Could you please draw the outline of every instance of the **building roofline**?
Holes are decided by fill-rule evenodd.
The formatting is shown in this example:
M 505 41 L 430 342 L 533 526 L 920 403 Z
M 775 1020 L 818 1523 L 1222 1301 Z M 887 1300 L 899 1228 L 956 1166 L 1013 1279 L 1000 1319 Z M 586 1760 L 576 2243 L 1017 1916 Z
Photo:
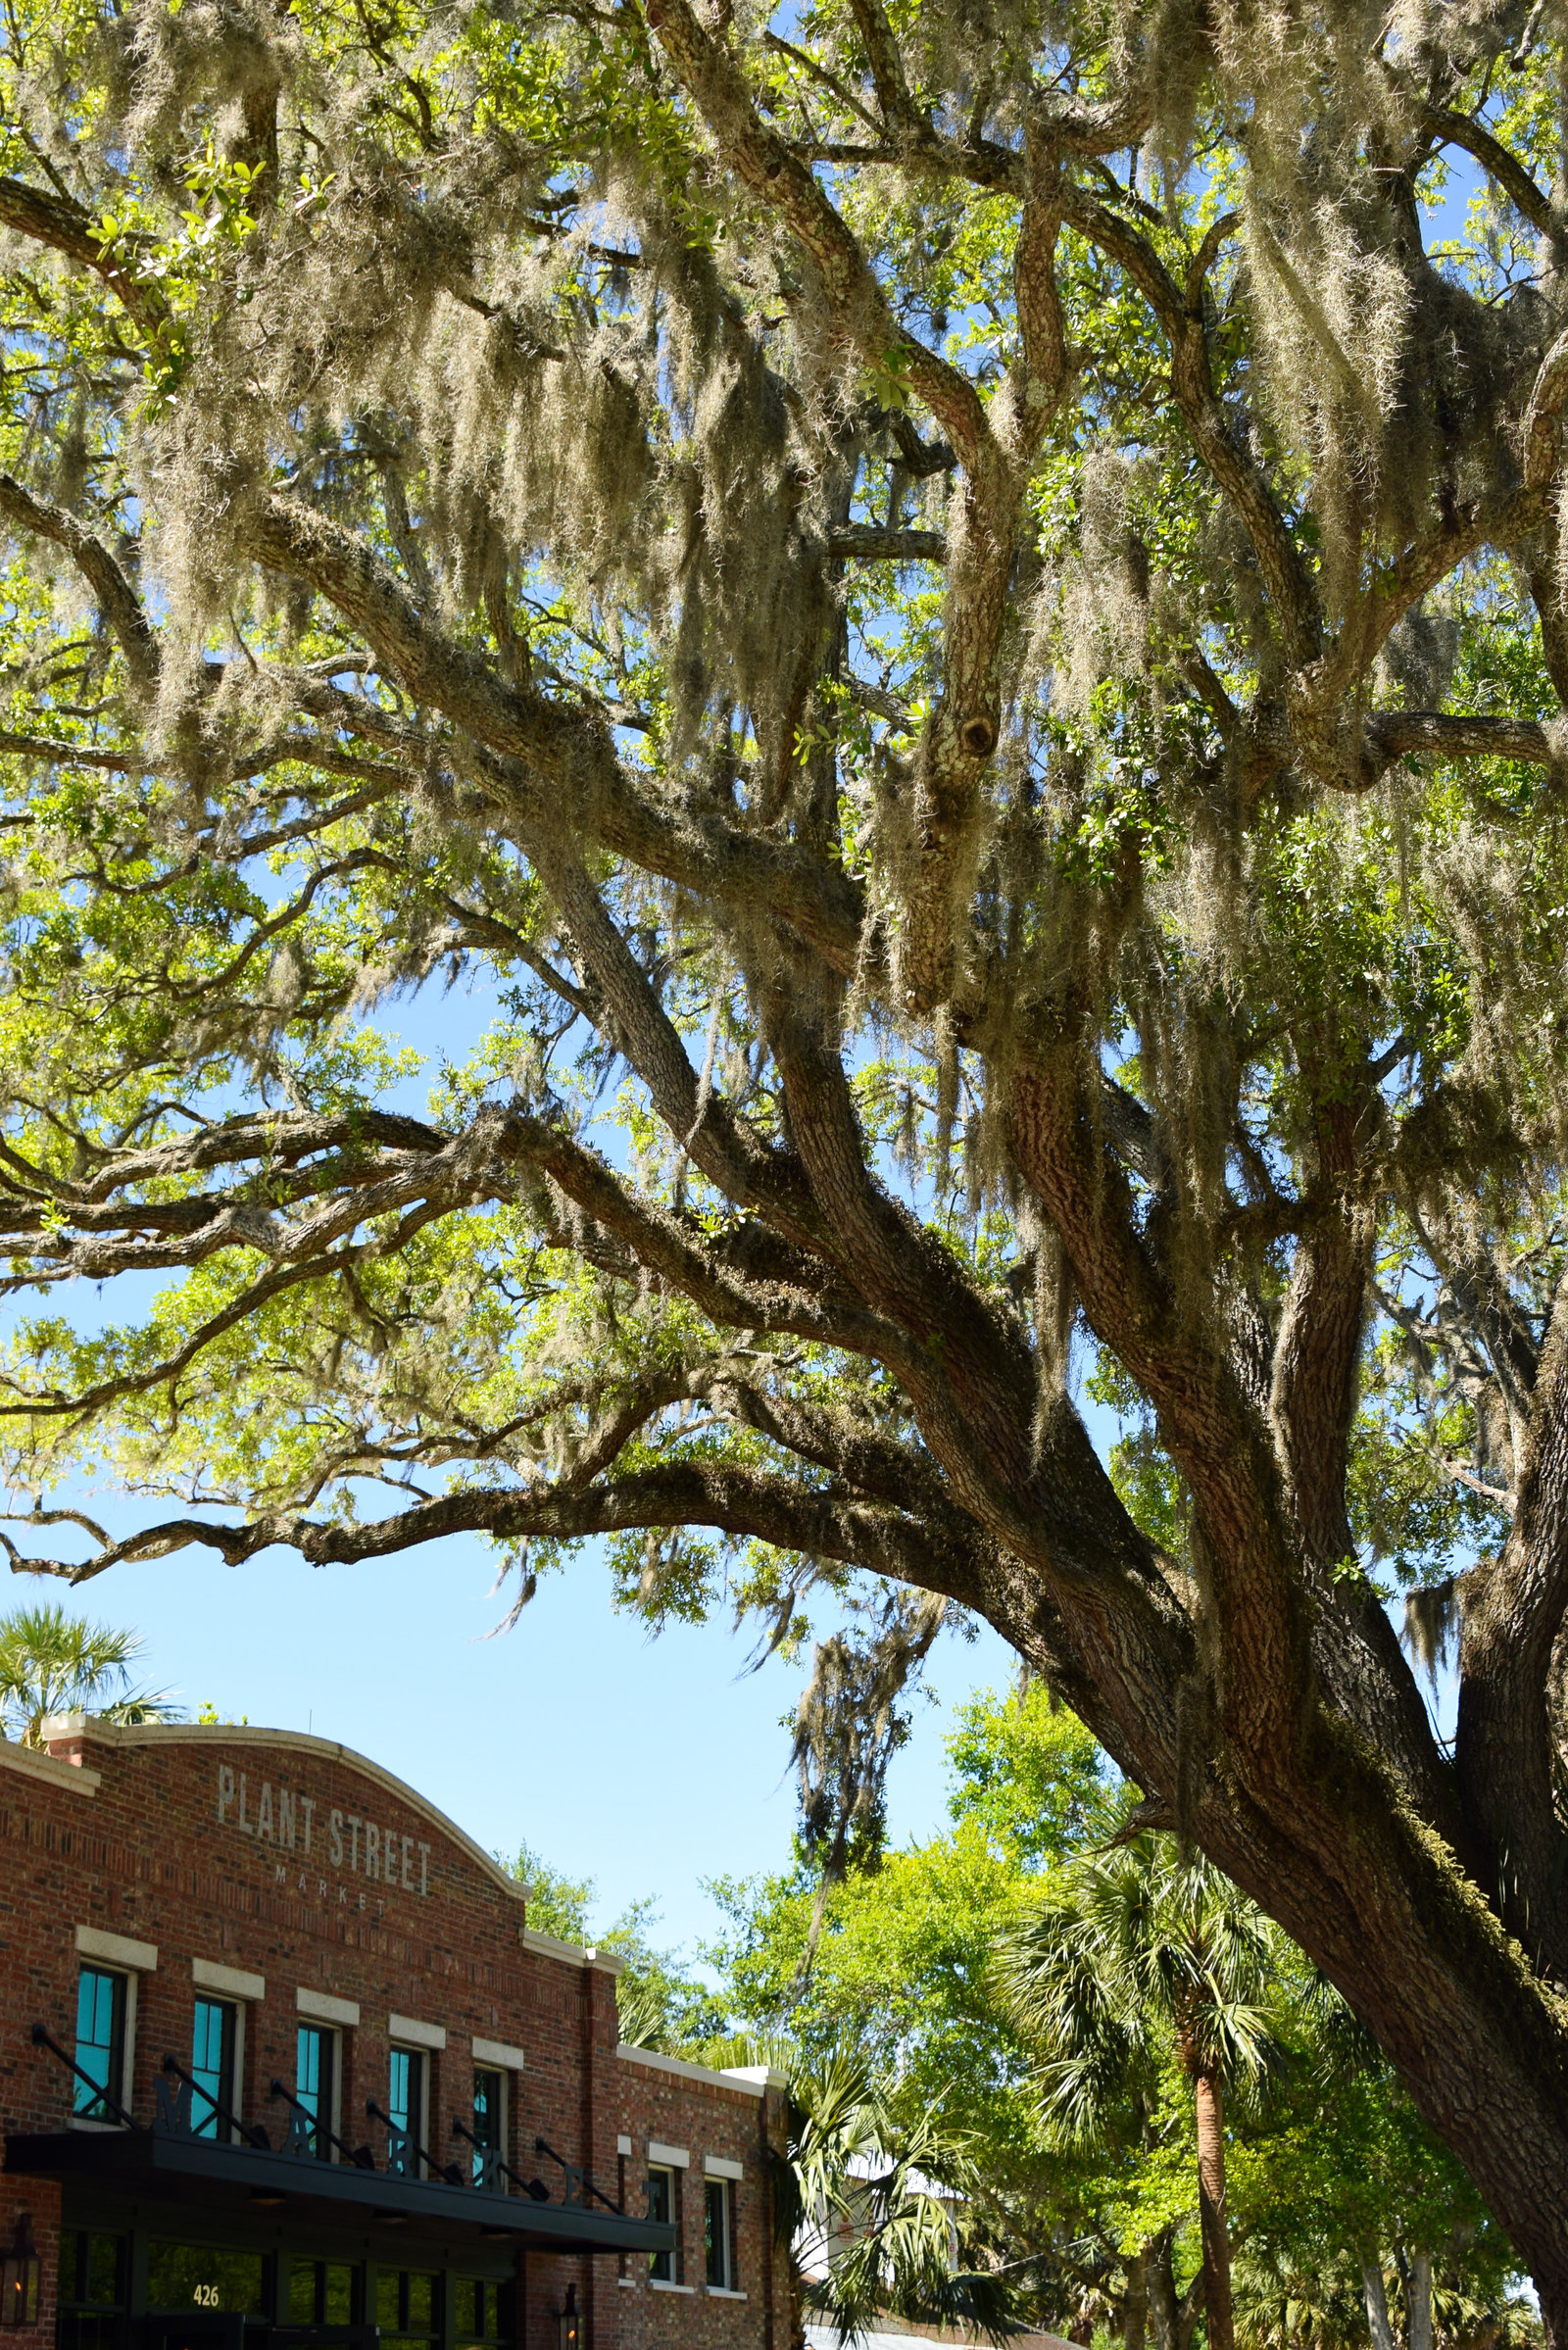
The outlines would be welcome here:
M 50 1743 L 70 1738 L 114 1747 L 185 1744 L 276 1747 L 348 1766 L 374 1781 L 442 1830 L 511 1897 L 525 1904 L 527 1888 L 424 1795 L 382 1765 L 338 1741 L 266 1726 L 186 1723 L 121 1725 L 79 1712 L 47 1718 L 41 1729 Z
M 769 2085 L 784 2086 L 783 2077 L 765 2068 L 722 2069 L 708 2067 L 657 2051 L 620 2042 L 615 2053 L 620 2060 L 663 2072 L 684 2080 L 730 2092 L 761 2098 Z
M 618 1976 L 623 1962 L 612 1953 L 564 1941 L 525 1925 L 528 1886 L 512 1875 L 432 1801 L 386 1767 L 345 1744 L 310 1734 L 252 1725 L 172 1723 L 122 1725 L 78 1712 L 46 1718 L 41 1730 L 47 1740 L 76 1740 L 113 1747 L 197 1743 L 281 1748 L 347 1766 L 378 1783 L 448 1836 L 498 1888 L 524 1907 L 519 1935 L 523 1946 L 536 1954 Z M 11 1748 L 10 1752 L 28 1753 L 33 1764 L 56 1785 L 98 1784 L 102 1774 L 30 1749 Z M 0 1760 L 9 1754 L 5 1742 L 0 1740 Z
M 624 1970 L 625 1962 L 620 1956 L 595 1945 L 583 1946 L 564 1940 L 541 1930 L 525 1928 L 524 1938 L 527 1946 L 542 1954 L 581 1965 L 590 1966 L 617 1978 Z
M 101 1774 L 89 1767 L 70 1763 L 38 1749 L 0 1737 L 0 1764 L 21 1774 L 85 1796 L 93 1795 L 101 1783 Z
M 110 1746 L 196 1743 L 276 1747 L 344 1764 L 378 1783 L 448 1835 L 498 1887 L 525 1906 L 528 1889 L 434 1803 L 384 1766 L 345 1744 L 307 1734 L 251 1725 L 212 1724 L 160 1724 L 119 1725 L 81 1712 L 48 1717 L 41 1727 L 50 1743 L 71 1739 Z M 619 1961 L 524 1928 L 526 1945 L 540 1953 L 619 1973 Z M 0 1760 L 14 1753 L 29 1753 L 39 1775 L 63 1785 L 90 1779 L 96 1787 L 101 1774 L 24 1748 L 9 1748 L 0 1740 Z

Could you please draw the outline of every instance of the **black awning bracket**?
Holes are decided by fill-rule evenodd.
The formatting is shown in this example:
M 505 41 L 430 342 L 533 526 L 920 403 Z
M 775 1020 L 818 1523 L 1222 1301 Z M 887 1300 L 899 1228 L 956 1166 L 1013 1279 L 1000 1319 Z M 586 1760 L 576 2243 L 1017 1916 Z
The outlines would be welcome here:
M 107 2094 L 39 2024 L 30 2036 L 91 2093 L 92 2102 L 122 2126 L 6 2134 L 3 2167 L 8 2174 L 86 2182 L 124 2193 L 221 2202 L 287 2203 L 299 2209 L 398 2221 L 436 2240 L 475 2233 L 570 2253 L 662 2254 L 675 2248 L 674 2225 L 625 2213 L 543 2139 L 535 2142 L 565 2174 L 565 2200 L 555 2204 L 541 2179 L 524 2179 L 458 2119 L 452 2130 L 481 2154 L 478 2179 L 457 2162 L 439 2170 L 411 2138 L 406 2173 L 378 2171 L 369 2146 L 351 2149 L 276 2078 L 270 2088 L 291 2111 L 287 2145 L 273 2149 L 265 2129 L 241 2122 L 170 2055 L 157 2077 L 157 2119 L 151 2128 Z M 196 2096 L 234 2133 L 228 2137 L 191 2126 Z M 316 2159 L 323 2142 L 342 2160 Z M 371 2103 L 371 2116 L 395 2129 L 381 2109 Z M 501 2177 L 519 2191 L 494 2191 Z M 414 2175 L 421 2159 L 430 2175 Z
M 172 2054 L 166 2053 L 162 2061 L 162 2073 L 183 2085 L 177 2098 L 170 2091 L 164 2079 L 157 2081 L 158 2111 L 154 2128 L 166 2127 L 191 2134 L 210 2135 L 191 2119 L 191 2096 L 200 2096 L 220 2124 L 240 2140 L 262 2151 L 270 2151 L 270 2140 L 264 2127 L 244 2123 L 179 2064 Z M 171 2114 L 166 2126 L 164 2119 L 166 2106 Z
M 76 2063 L 58 2043 L 43 2025 L 35 2022 L 31 2028 L 31 2044 L 47 2048 L 76 2080 L 93 2092 L 93 2101 L 126 2130 L 147 2135 L 146 2126 L 139 2123 Z M 89 2107 L 83 2118 L 96 2118 Z
M 153 2129 L 159 2133 L 192 2135 L 192 2082 L 182 2078 L 170 2079 L 171 2060 L 166 2056 L 163 2070 L 155 2081 L 155 2111 Z
M 588 2196 L 594 2197 L 607 2209 L 621 2217 L 620 2208 L 598 2187 L 584 2168 L 570 2164 L 540 2136 L 535 2138 L 535 2151 L 546 2155 L 561 2167 L 564 2175 L 564 2203 L 568 2207 L 583 2207 Z
M 495 2185 L 496 2176 L 506 2177 L 522 2193 L 536 2202 L 550 2201 L 549 2190 L 540 2179 L 525 2180 L 502 2158 L 499 2148 L 484 2145 L 465 2124 L 460 2117 L 453 2117 L 453 2133 L 474 2147 L 481 2159 L 481 2175 L 474 2184 L 482 2191 L 499 2192 Z
M 274 2076 L 270 2086 L 270 2097 L 283 2099 L 290 2109 L 290 2122 L 283 2152 L 295 2158 L 319 2159 L 316 2140 L 321 2138 L 337 2151 L 343 2162 L 363 2171 L 374 2171 L 373 2153 L 368 2145 L 352 2150 L 326 2124 Z
M 367 2100 L 367 2117 L 382 2124 L 388 2131 L 387 2172 L 389 2176 L 412 2178 L 429 2177 L 459 2187 L 468 2185 L 456 2165 L 440 2166 L 408 2129 L 397 2123 L 372 2098 Z

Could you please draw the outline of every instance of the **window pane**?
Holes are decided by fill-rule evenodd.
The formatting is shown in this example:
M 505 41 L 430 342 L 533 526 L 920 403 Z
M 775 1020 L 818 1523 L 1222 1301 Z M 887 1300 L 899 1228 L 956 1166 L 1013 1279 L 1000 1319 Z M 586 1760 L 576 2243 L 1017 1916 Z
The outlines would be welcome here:
M 298 2028 L 296 2081 L 296 2096 L 314 2122 L 325 2126 L 312 2130 L 313 2150 L 320 2159 L 328 2159 L 332 2150 L 324 2130 L 331 2128 L 333 2038 L 328 2029 L 302 2025 Z
M 354 2269 L 350 2263 L 325 2263 L 322 2269 L 322 2294 L 321 2321 L 330 2325 L 347 2325 L 353 2323 L 354 2287 Z
M 475 2181 L 482 2179 L 484 2169 L 483 2152 L 487 2150 L 499 2154 L 503 2151 L 503 2086 L 501 2073 L 486 2069 L 476 2069 L 473 2076 L 473 2101 L 471 2130 L 475 2144 L 472 2150 L 472 2170 Z
M 389 2111 L 395 2126 L 417 2137 L 420 2123 L 421 2083 L 422 2063 L 418 2053 L 395 2048 L 391 2051 L 389 2085 Z
M 106 2090 L 118 2100 L 123 2087 L 123 2028 L 125 1980 L 122 1976 L 85 1967 L 79 1972 L 75 2062 L 91 2082 L 76 2080 L 74 2091 L 74 2113 L 91 2118 L 112 2119 L 98 2092 Z
M 648 2218 L 666 2225 L 673 2218 L 673 2199 L 672 2175 L 666 2170 L 653 2170 L 648 2177 Z M 668 2252 L 656 2252 L 650 2256 L 650 2273 L 653 2277 L 668 2281 L 674 2281 L 673 2255 Z
M 228 2126 L 220 2121 L 215 2105 L 230 2111 L 232 2102 L 237 2013 L 231 2004 L 198 1998 L 194 2009 L 191 2074 L 196 2084 L 191 2100 L 193 2132 L 198 2135 L 227 2139 Z
M 394 2129 L 388 2146 L 388 2171 L 412 2178 L 418 2176 L 418 2156 L 416 2150 L 422 2129 L 423 2058 L 416 2052 L 395 2048 L 390 2051 L 388 2112 Z
M 59 2298 L 62 2305 L 84 2304 L 112 2310 L 123 2304 L 124 2239 L 119 2235 L 67 2228 L 62 2231 L 60 2248 Z
M 149 2310 L 172 2311 L 207 2310 L 257 2316 L 265 2315 L 265 2256 L 260 2253 L 156 2241 L 149 2244 L 147 2297 Z
M 458 2341 L 470 2343 L 499 2341 L 501 2332 L 500 2310 L 501 2287 L 493 2280 L 455 2276 L 449 2282 L 454 2298 L 454 2333 Z
M 388 2350 L 392 2341 L 405 2342 L 439 2332 L 438 2277 L 431 2273 L 382 2271 L 377 2272 L 375 2301 L 376 2322 L 381 2328 L 382 2350 Z M 428 2343 L 420 2340 L 417 2350 L 428 2350 Z
M 355 2270 L 350 2263 L 297 2262 L 292 2263 L 289 2274 L 288 2314 L 289 2324 L 343 2326 L 353 2323 Z
M 727 2189 L 724 2180 L 709 2179 L 705 2183 L 705 2236 L 707 2283 L 722 2288 L 729 2284 L 728 2260 Z
M 290 2324 L 309 2325 L 317 2323 L 317 2290 L 318 2267 L 316 2263 L 295 2262 L 290 2267 L 288 2312 Z
M 92 2232 L 86 2238 L 85 2299 L 94 2305 L 115 2306 L 121 2304 L 124 2296 L 124 2238 L 121 2235 Z
M 500 2148 L 502 2140 L 502 2079 L 499 2072 L 488 2070 L 475 2070 L 474 2078 L 472 2132 L 481 2147 Z
M 123 2309 L 127 2269 L 124 2238 L 119 2235 L 68 2228 L 62 2231 L 60 2306 L 55 2326 L 55 2350 L 123 2350 L 125 2331 Z

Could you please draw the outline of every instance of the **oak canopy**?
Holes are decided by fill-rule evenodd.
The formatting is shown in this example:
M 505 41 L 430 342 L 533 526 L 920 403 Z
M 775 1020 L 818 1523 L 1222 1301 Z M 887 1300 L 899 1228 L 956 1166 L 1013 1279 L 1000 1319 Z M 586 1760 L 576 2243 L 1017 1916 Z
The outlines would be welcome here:
M 1568 2344 L 1568 1936 L 1563 1620 L 1568 1598 L 1568 1292 L 1565 1275 L 1563 402 L 1568 399 L 1562 15 L 1543 2 L 848 0 L 770 14 L 752 0 L 16 1 L 3 20 L 6 963 L 0 1176 L 11 1290 L 34 1293 L 7 1356 L 3 1439 L 22 1512 L 59 1524 L 59 1481 L 95 1467 L 159 1499 L 140 1535 L 17 1533 L 15 1555 L 72 1577 L 200 1543 L 235 1562 L 281 1542 L 325 1565 L 479 1530 L 527 1576 L 599 1534 L 652 1615 L 738 1598 L 790 1638 L 816 1583 L 858 1595 L 862 1633 L 829 1649 L 803 1761 L 829 1847 L 867 1830 L 900 1691 L 950 1604 L 990 1619 L 1174 1823 L 1294 1933 L 1357 2007 L 1533 2266 L 1554 2342 Z M 419 1111 L 375 1007 L 443 973 L 497 993 L 490 1039 Z M 1458 1640 L 1458 1738 L 1442 1746 L 1383 1598 L 1403 1580 L 1429 1641 Z M 1086 1433 L 1084 1377 L 1128 1426 L 1111 1475 Z

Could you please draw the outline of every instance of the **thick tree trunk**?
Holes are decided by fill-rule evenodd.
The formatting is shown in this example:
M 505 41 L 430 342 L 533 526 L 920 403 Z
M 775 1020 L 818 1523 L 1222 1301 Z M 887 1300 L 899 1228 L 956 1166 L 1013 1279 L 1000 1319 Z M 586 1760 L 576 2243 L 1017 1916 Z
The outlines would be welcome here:
M 1541 2288 L 1538 2281 L 1538 2291 L 1547 2350 L 1568 2350 L 1568 2291 L 1556 2286 Z
M 1186 1778 L 1192 1838 L 1317 1961 L 1386 2049 L 1426 2119 L 1463 2163 L 1530 2269 L 1544 2311 L 1562 2311 L 1557 2350 L 1568 2348 L 1568 2038 L 1552 1998 L 1515 1944 L 1506 1940 L 1447 1836 L 1389 1798 L 1390 1776 L 1346 1735 L 1319 1691 L 1282 1750 L 1227 1736 L 1219 1692 L 1200 1667 L 1170 1679 L 1170 1653 L 1140 1644 L 1136 1623 L 1117 1621 L 1119 1693 L 1137 1688 L 1138 1719 L 1111 1702 L 1088 1671 L 1089 1636 L 1004 1562 L 978 1561 L 973 1582 L 953 1571 L 938 1586 L 987 1618 L 1073 1706 L 1128 1775 L 1176 1811 L 1176 1790 Z M 1383 1661 L 1370 1646 L 1365 1657 L 1367 1689 L 1382 1685 Z M 1174 1699 L 1191 1694 L 1191 1710 L 1180 1724 Z
M 1034 1611 L 1014 1636 L 1128 1771 L 1211 1858 L 1309 1951 L 1382 2043 L 1426 2118 L 1461 2161 L 1530 2266 L 1544 2308 L 1568 2310 L 1568 2032 L 1531 1953 L 1496 1931 L 1494 1826 L 1460 1771 L 1446 1774 L 1385 1623 L 1325 1578 L 1241 1369 L 1192 1336 L 1141 1241 L 1129 1180 L 1083 1146 L 1095 1129 L 1093 1099 L 1063 1057 L 1019 1065 L 1012 1088 L 1014 1153 L 1060 1236 L 1087 1320 L 1156 1404 L 1161 1432 L 1193 1492 L 1203 1646 L 1184 1661 L 1167 1652 L 1158 1691 L 1150 1669 L 1163 1631 L 1123 1609 L 1106 1652 L 1106 1613 L 1082 1609 L 1044 1560 L 1041 1582 L 1060 1593 L 1058 1621 Z M 1496 1592 L 1499 1657 L 1539 1620 L 1555 1629 L 1556 1576 L 1568 1549 L 1525 1552 L 1516 1535 L 1508 1549 L 1514 1580 Z M 1512 1778 L 1495 1708 L 1473 1738 L 1463 1703 L 1460 1726 L 1501 1812 L 1517 1796 L 1542 1824 L 1549 1768 Z M 1568 1526 L 1568 1436 L 1563 1473 L 1544 1443 L 1532 1497 L 1561 1496 Z M 1507 1716 L 1541 1746 L 1540 1708 Z M 1562 1838 L 1544 1825 L 1541 1856 L 1548 1877 Z M 1314 1392 L 1303 1359 L 1291 1384 L 1298 1403 Z M 1306 1349 L 1308 1332 L 1293 1327 L 1292 1346 Z
M 1194 2076 L 1197 2127 L 1200 2212 L 1206 2293 L 1208 2350 L 1234 2350 L 1234 2323 L 1231 2284 L 1231 2256 L 1227 2226 L 1223 2098 L 1217 2072 L 1204 2065 Z

